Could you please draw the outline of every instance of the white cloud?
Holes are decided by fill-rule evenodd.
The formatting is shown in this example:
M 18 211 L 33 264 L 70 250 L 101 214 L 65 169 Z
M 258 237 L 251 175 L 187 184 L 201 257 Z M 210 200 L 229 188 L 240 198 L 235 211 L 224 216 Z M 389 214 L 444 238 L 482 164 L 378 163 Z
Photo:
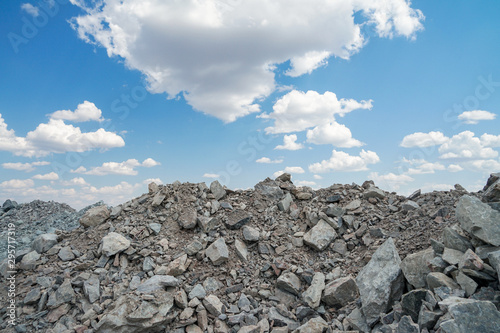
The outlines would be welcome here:
M 500 135 L 493 135 L 485 133 L 480 138 L 482 146 L 487 147 L 500 147 Z
M 220 176 L 221 175 L 209 173 L 205 173 L 202 177 L 207 178 L 219 178 Z
M 152 167 L 160 164 L 149 157 L 148 159 L 141 163 L 136 159 L 129 159 L 125 161 L 121 162 L 106 162 L 98 167 L 94 167 L 89 170 L 82 166 L 75 170 L 71 170 L 72 173 L 80 173 L 89 175 L 93 175 L 102 176 L 111 174 L 124 175 L 129 175 L 133 176 L 138 174 L 137 167 Z
M 59 178 L 58 174 L 54 172 L 50 172 L 52 173 L 43 174 L 39 174 L 35 175 L 32 177 L 33 179 L 44 180 L 58 180 Z
M 464 131 L 454 136 L 446 142 L 441 145 L 438 150 L 442 159 L 486 159 L 493 158 L 498 156 L 498 152 L 488 147 L 484 147 L 478 137 L 475 137 L 473 132 L 469 131 Z
M 461 165 L 455 164 L 452 164 L 448 165 L 448 171 L 453 172 L 458 172 L 463 170 L 463 167 L 459 166 Z
M 376 153 L 372 151 L 368 151 L 362 150 L 359 156 L 353 156 L 341 151 L 332 150 L 332 155 L 329 160 L 323 160 L 322 162 L 309 165 L 309 171 L 315 173 L 323 173 L 335 171 L 363 171 L 368 170 L 368 165 L 377 163 L 381 160 Z
M 27 133 L 26 137 L 16 137 L 14 130 L 8 130 L 7 125 L 0 113 L 0 150 L 9 151 L 16 155 L 31 157 L 36 157 L 45 156 L 51 153 L 83 152 L 95 149 L 106 149 L 118 147 L 123 147 L 125 144 L 123 138 L 112 132 L 108 132 L 102 128 L 94 132 L 90 132 L 82 133 L 81 128 L 65 124 L 63 120 L 50 119 L 48 123 L 39 124 L 35 130 Z
M 275 134 L 282 133 L 299 132 L 314 127 L 322 125 L 327 125 L 335 122 L 335 116 L 337 115 L 341 117 L 350 112 L 357 109 L 372 109 L 372 101 L 363 101 L 359 102 L 352 99 L 338 99 L 335 93 L 327 91 L 322 95 L 315 91 L 310 91 L 304 92 L 293 90 L 282 97 L 274 104 L 272 113 L 268 114 L 262 114 L 260 118 L 275 119 L 274 126 L 266 128 L 266 132 Z
M 296 166 L 294 167 L 285 167 L 284 172 L 287 173 L 293 174 L 294 173 L 300 174 L 305 173 L 304 169 L 302 167 L 298 167 Z
M 449 184 L 426 184 L 421 187 L 422 192 L 441 191 L 447 191 L 454 188 L 454 186 Z
M 79 104 L 74 112 L 69 110 L 63 110 L 57 111 L 49 115 L 50 119 L 62 120 L 66 120 L 74 122 L 79 122 L 96 121 L 101 122 L 103 121 L 102 114 L 101 110 L 96 107 L 95 104 L 87 101 L 82 102 L 84 103 Z
M 257 163 L 272 164 L 279 164 L 283 162 L 283 159 L 281 159 L 271 160 L 271 159 L 267 157 L 263 157 L 256 160 Z
M 479 110 L 476 110 L 472 111 L 466 111 L 462 113 L 457 118 L 463 121 L 467 124 L 477 124 L 480 122 L 478 121 L 487 120 L 493 120 L 496 118 L 496 114 L 487 111 Z
M 5 169 L 10 169 L 14 170 L 30 172 L 35 170 L 36 168 L 34 167 L 39 166 L 50 165 L 50 162 L 44 161 L 38 161 L 40 162 L 24 163 L 17 162 L 15 163 L 3 163 L 2 166 Z
M 378 172 L 373 172 L 369 174 L 368 178 L 374 181 L 377 186 L 381 188 L 392 190 L 398 190 L 401 186 L 406 185 L 415 180 L 407 174 L 398 174 L 390 173 L 382 175 L 379 175 Z
M 27 13 L 35 17 L 39 16 L 39 8 L 32 5 L 33 4 L 27 3 L 25 3 L 21 5 L 21 9 L 25 11 Z
M 345 58 L 359 51 L 365 43 L 360 26 L 373 26 L 380 37 L 404 36 L 412 39 L 416 32 L 422 29 L 423 16 L 421 12 L 410 7 L 410 3 L 404 0 L 373 1 L 363 0 L 352 0 L 328 2 L 313 0 L 307 2 L 278 0 L 270 2 L 262 0 L 225 2 L 216 0 L 198 1 L 127 1 L 105 0 L 94 3 L 75 0 L 71 1 L 85 10 L 86 14 L 72 19 L 72 25 L 82 40 L 105 47 L 109 57 L 117 56 L 124 59 L 125 66 L 141 71 L 146 77 L 151 93 L 166 93 L 171 98 L 181 94 L 193 108 L 228 122 L 233 121 L 237 118 L 260 110 L 259 101 L 268 96 L 276 89 L 274 66 L 290 60 L 292 68 L 286 73 L 294 76 L 309 72 L 326 63 L 328 55 Z
M 363 145 L 363 143 L 357 140 L 352 138 L 352 134 L 350 130 L 345 125 L 334 122 L 315 127 L 314 129 L 307 131 L 307 142 L 318 144 L 330 144 L 337 147 L 345 148 L 358 147 Z
M 323 177 L 319 175 L 313 175 L 313 178 L 319 180 L 323 179 Z
M 280 170 L 273 173 L 273 178 L 276 178 L 282 175 L 283 173 L 284 175 L 284 171 L 282 170 Z
M 303 186 L 307 186 L 312 187 L 318 185 L 313 181 L 299 181 L 298 180 L 297 185 Z
M 489 174 L 494 172 L 498 172 L 499 169 L 500 171 L 500 161 L 492 159 L 483 159 L 485 160 L 481 160 L 469 161 L 462 164 L 462 165 L 469 169 L 474 170 L 472 171 L 482 172 L 486 174 Z
M 151 183 L 155 183 L 159 185 L 163 184 L 163 181 L 159 178 L 150 178 L 145 180 L 144 179 L 143 184 L 149 185 Z
M 9 189 L 21 189 L 30 188 L 34 186 L 34 181 L 31 179 L 19 180 L 21 179 L 13 179 L 11 180 L 5 181 L 1 183 L 0 184 L 0 188 Z
M 68 181 L 63 181 L 62 180 L 61 185 L 68 186 L 87 186 L 90 184 L 86 182 L 84 178 L 80 177 L 75 177 Z
M 281 150 L 299 150 L 303 148 L 304 148 L 304 144 L 296 143 L 297 139 L 297 135 L 293 134 L 294 135 L 285 135 L 283 139 L 284 143 L 283 145 L 279 145 L 274 148 L 274 149 Z
M 436 173 L 434 172 L 438 170 L 441 171 L 446 169 L 446 167 L 442 164 L 438 162 L 433 163 L 424 161 L 421 163 L 415 168 L 409 168 L 407 172 L 409 175 L 418 174 L 431 174 Z
M 401 142 L 400 146 L 407 148 L 416 147 L 428 147 L 443 144 L 449 140 L 443 133 L 436 131 L 431 132 L 427 133 L 418 132 L 405 136 Z

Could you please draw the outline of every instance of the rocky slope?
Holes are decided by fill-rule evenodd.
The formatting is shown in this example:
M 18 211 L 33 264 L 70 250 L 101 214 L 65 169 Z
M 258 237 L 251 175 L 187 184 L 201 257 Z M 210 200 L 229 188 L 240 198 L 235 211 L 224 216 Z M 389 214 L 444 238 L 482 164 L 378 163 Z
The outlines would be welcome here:
M 78 220 L 80 228 L 70 231 L 58 231 L 37 236 L 28 252 L 17 252 L 15 327 L 9 324 L 11 312 L 7 309 L 0 310 L 0 328 L 14 332 L 79 332 L 92 333 L 115 332 L 363 332 L 499 332 L 500 214 L 496 209 L 500 200 L 500 174 L 493 174 L 481 193 L 468 193 L 458 184 L 454 190 L 421 194 L 419 190 L 407 198 L 380 190 L 370 181 L 361 185 L 336 185 L 315 191 L 309 188 L 293 186 L 289 175 L 285 174 L 274 180 L 267 179 L 257 184 L 253 190 L 231 191 L 214 182 L 208 188 L 205 184 L 177 183 L 161 186 L 149 184 L 149 193 L 111 209 L 103 205 L 91 208 Z M 7 288 L 3 288 L 0 295 L 2 304 L 8 304 Z M 1 272 L 6 274 L 7 266 L 4 261 Z

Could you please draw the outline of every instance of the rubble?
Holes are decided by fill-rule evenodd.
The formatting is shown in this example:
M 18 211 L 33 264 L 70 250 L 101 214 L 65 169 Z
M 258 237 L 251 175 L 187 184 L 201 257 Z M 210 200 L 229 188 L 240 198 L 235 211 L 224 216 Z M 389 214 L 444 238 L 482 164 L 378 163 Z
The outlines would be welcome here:
M 246 190 L 229 190 L 216 181 L 209 185 L 176 182 L 168 185 L 149 184 L 147 194 L 112 208 L 100 203 L 81 212 L 77 212 L 63 205 L 50 203 L 55 209 L 52 215 L 44 209 L 43 219 L 59 222 L 32 234 L 24 240 L 25 247 L 16 253 L 16 296 L 18 316 L 17 332 L 83 333 L 202 332 L 298 332 L 397 332 L 401 333 L 500 332 L 500 244 L 496 237 L 500 221 L 494 206 L 499 200 L 497 189 L 500 177 L 494 173 L 481 193 L 468 193 L 459 186 L 449 191 L 425 193 L 417 191 L 408 197 L 383 191 L 370 181 L 361 186 L 336 184 L 319 190 L 295 186 L 287 173 L 273 180 L 267 179 Z M 15 223 L 38 229 L 35 207 L 50 207 L 40 202 L 17 205 L 8 201 L 0 213 L 0 223 Z M 10 330 L 7 311 L 0 312 L 0 330 Z M 8 302 L 4 288 L 0 294 L 0 302 Z M 4 262 L 1 269 L 4 275 L 8 264 Z M 65 216 L 61 211 L 61 207 L 69 211 Z

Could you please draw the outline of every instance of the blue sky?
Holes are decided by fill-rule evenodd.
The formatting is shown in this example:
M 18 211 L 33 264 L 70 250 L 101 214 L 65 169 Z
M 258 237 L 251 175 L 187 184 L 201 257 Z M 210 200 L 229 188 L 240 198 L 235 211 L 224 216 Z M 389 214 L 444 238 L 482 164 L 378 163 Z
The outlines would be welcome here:
M 500 102 L 500 4 L 496 1 L 368 1 L 364 0 L 291 2 L 257 0 L 249 4 L 241 0 L 189 1 L 103 1 L 101 7 L 81 0 L 24 1 L 0 3 L 0 115 L 0 201 L 10 198 L 22 202 L 38 199 L 62 201 L 79 208 L 102 199 L 113 206 L 145 192 L 149 181 L 170 183 L 176 180 L 208 183 L 216 179 L 231 188 L 248 188 L 264 178 L 291 171 L 295 185 L 326 187 L 334 183 L 359 183 L 372 178 L 380 188 L 406 194 L 420 188 L 425 191 L 446 190 L 458 182 L 470 190 L 480 189 L 491 172 L 500 172 L 500 136 L 498 115 Z

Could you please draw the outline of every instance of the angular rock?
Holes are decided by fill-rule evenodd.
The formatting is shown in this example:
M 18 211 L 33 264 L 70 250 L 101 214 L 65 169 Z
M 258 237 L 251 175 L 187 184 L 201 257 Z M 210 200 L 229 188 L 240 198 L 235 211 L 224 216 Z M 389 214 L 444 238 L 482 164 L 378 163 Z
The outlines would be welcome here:
M 420 208 L 420 207 L 416 202 L 409 200 L 408 200 L 402 204 L 402 207 L 403 211 L 410 211 L 415 210 Z
M 65 303 L 74 303 L 76 295 L 71 285 L 71 280 L 66 279 L 59 287 L 55 292 L 51 294 L 48 300 L 47 306 L 50 310 L 56 308 Z
M 488 259 L 491 265 L 496 271 L 498 275 L 499 280 L 500 282 L 500 250 L 498 251 L 492 252 L 488 254 Z
M 460 286 L 454 282 L 451 278 L 442 273 L 438 272 L 432 272 L 428 274 L 426 279 L 429 290 L 433 290 L 440 287 L 447 287 L 453 290 L 454 289 L 460 289 Z
M 229 252 L 226 244 L 223 238 L 219 238 L 208 247 L 205 252 L 207 257 L 211 260 L 214 265 L 219 265 L 225 262 L 229 259 Z
M 215 229 L 219 226 L 219 222 L 218 218 L 214 217 L 210 217 L 200 216 L 197 219 L 198 225 L 203 232 L 207 233 Z
M 247 246 L 243 242 L 238 239 L 236 239 L 234 243 L 235 245 L 236 252 L 239 258 L 244 261 L 247 261 L 248 257 L 248 250 Z
M 302 295 L 302 298 L 306 304 L 310 307 L 314 309 L 319 308 L 320 304 L 322 293 L 325 288 L 325 275 L 320 272 L 316 272 L 313 277 L 311 284 L 307 289 Z
M 110 212 L 107 206 L 103 205 L 99 206 L 97 206 L 90 209 L 86 211 L 86 213 L 80 218 L 79 222 L 82 226 L 87 227 L 93 227 L 101 224 L 105 222 L 110 216 Z
M 445 248 L 442 256 L 443 260 L 450 264 L 451 265 L 457 265 L 461 259 L 463 257 L 464 253 L 457 250 L 449 249 L 450 248 Z
M 422 306 L 423 301 L 428 297 L 429 291 L 424 289 L 417 289 L 409 292 L 403 295 L 401 301 L 402 315 L 406 316 L 410 316 L 413 322 L 418 322 L 418 318 L 420 310 Z
M 321 219 L 315 226 L 304 235 L 303 239 L 305 244 L 309 246 L 318 251 L 322 251 L 327 248 L 330 243 L 337 237 L 337 234 L 333 228 L 328 223 Z
M 243 234 L 243 238 L 247 241 L 251 242 L 258 241 L 260 236 L 260 233 L 258 229 L 248 226 L 244 226 L 242 230 Z
M 348 276 L 348 277 L 339 278 L 331 282 L 326 285 L 322 299 L 323 302 L 330 306 L 338 307 L 342 307 L 357 299 L 359 295 L 359 291 L 355 281 L 352 277 Z
M 246 224 L 251 221 L 251 216 L 246 212 L 245 211 L 240 209 L 237 209 L 228 214 L 227 218 L 226 225 L 229 229 L 235 230 L 240 228 Z
M 404 275 L 406 279 L 413 287 L 418 288 L 422 288 L 426 286 L 426 280 L 427 274 L 431 272 L 429 264 L 434 257 L 434 252 L 432 248 L 430 248 L 425 250 L 409 255 L 402 261 L 400 266 Z
M 26 295 L 23 301 L 24 303 L 28 305 L 35 304 L 38 302 L 41 296 L 41 289 L 39 288 L 33 288 L 35 289 L 31 289 Z
M 191 207 L 187 207 L 189 208 L 184 209 L 182 213 L 179 217 L 178 222 L 181 227 L 185 229 L 192 229 L 196 227 L 197 223 L 197 213 L 195 209 Z
M 297 296 L 300 294 L 301 284 L 300 279 L 294 274 L 290 272 L 288 272 L 280 275 L 280 276 L 277 280 L 276 287 L 280 289 L 288 292 Z
M 295 333 L 316 333 L 325 331 L 328 327 L 328 325 L 324 319 L 320 317 L 316 317 L 316 318 L 311 319 L 304 324 L 292 332 Z
M 204 288 L 201 284 L 198 284 L 194 286 L 194 287 L 191 291 L 188 296 L 189 300 L 196 298 L 200 300 L 204 299 L 206 296 L 206 292 Z
M 415 324 L 410 316 L 403 316 L 398 324 L 398 326 L 396 330 L 396 333 L 420 333 L 420 330 L 418 324 Z
M 151 293 L 157 290 L 161 290 L 167 287 L 175 287 L 179 285 L 179 280 L 172 276 L 164 275 L 155 275 L 144 282 L 139 285 L 136 290 L 141 293 Z
M 278 207 L 281 211 L 286 212 L 288 212 L 293 201 L 292 197 L 290 193 L 287 193 L 283 199 L 278 203 Z
M 500 313 L 492 303 L 488 301 L 479 301 L 468 299 L 453 298 L 446 306 L 453 319 L 443 322 L 440 326 L 443 332 L 453 332 L 451 333 L 468 332 L 495 333 L 500 332 Z M 442 307 L 448 299 L 447 300 L 439 303 Z
M 492 209 L 489 205 L 483 203 L 475 197 L 464 195 L 458 201 L 456 209 L 456 215 L 462 229 L 473 235 L 486 243 L 496 246 L 500 246 L 500 212 Z
M 32 244 L 32 249 L 36 251 L 41 254 L 46 252 L 58 243 L 58 238 L 56 234 L 43 234 L 36 237 Z
M 75 259 L 75 256 L 71 249 L 71 247 L 67 246 L 62 248 L 61 248 L 58 253 L 58 257 L 64 262 L 65 261 L 70 261 Z
M 361 270 L 356 279 L 361 298 L 362 307 L 361 309 L 369 326 L 373 324 L 379 319 L 381 313 L 387 313 L 396 300 L 401 298 L 404 287 L 404 277 L 400 268 L 401 261 L 393 240 L 390 238 L 385 242 L 376 250 L 368 264 Z
M 367 199 L 372 198 L 377 198 L 382 199 L 386 196 L 384 191 L 380 189 L 375 186 L 371 186 L 363 193 L 363 197 Z
M 465 252 L 469 249 L 473 249 L 472 245 L 468 239 L 462 236 L 456 231 L 449 227 L 446 227 L 443 231 L 443 243 L 446 248 L 457 250 L 464 253 Z
M 456 281 L 465 292 L 465 296 L 470 297 L 475 292 L 478 286 L 478 284 L 472 279 L 463 273 L 463 272 L 459 271 L 455 278 Z
M 203 303 L 204 306 L 209 313 L 216 317 L 220 316 L 222 313 L 223 304 L 217 296 L 213 295 L 209 295 L 204 298 Z
M 89 301 L 91 304 L 97 301 L 100 297 L 100 281 L 98 277 L 99 276 L 94 275 L 86 281 L 85 281 L 83 286 L 85 296 L 89 299 Z
M 164 200 L 166 197 L 166 193 L 165 195 L 162 191 L 158 191 L 153 198 L 151 205 L 154 207 L 161 205 L 161 204 Z
M 359 332 L 367 333 L 371 332 L 371 330 L 367 323 L 367 321 L 361 310 L 359 308 L 355 308 L 346 318 L 349 323 L 353 328 Z
M 210 184 L 210 190 L 214 196 L 215 198 L 215 200 L 219 200 L 226 196 L 226 191 L 219 182 L 217 179 Z
M 160 233 L 162 225 L 158 223 L 149 223 L 148 225 L 150 229 L 154 232 L 155 235 L 158 235 Z
M 102 250 L 103 254 L 109 257 L 123 251 L 127 250 L 130 246 L 130 241 L 123 236 L 119 234 L 114 232 L 109 232 L 102 240 Z
M 168 275 L 176 277 L 184 273 L 187 269 L 191 262 L 188 258 L 187 254 L 185 254 L 174 260 L 168 265 L 165 273 Z
M 281 199 L 284 195 L 283 191 L 276 182 L 271 180 L 272 179 L 267 179 L 264 181 L 260 182 L 254 186 L 255 190 L 262 195 L 268 198 L 268 199 L 275 200 Z

